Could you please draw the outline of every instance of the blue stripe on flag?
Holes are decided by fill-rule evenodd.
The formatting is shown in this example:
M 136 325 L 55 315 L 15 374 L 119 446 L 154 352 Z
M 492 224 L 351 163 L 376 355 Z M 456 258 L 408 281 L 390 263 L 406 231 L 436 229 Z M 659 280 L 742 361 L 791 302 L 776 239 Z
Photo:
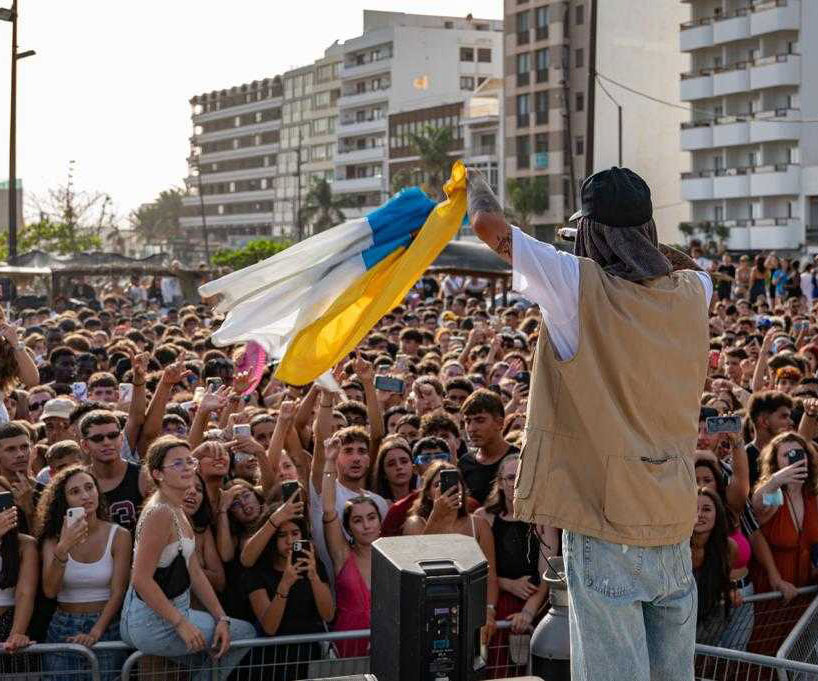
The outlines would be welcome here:
M 408 245 L 411 240 L 411 235 L 407 235 L 389 242 L 373 246 L 363 251 L 361 255 L 366 269 L 370 269 L 393 252 L 399 248 Z
M 401 191 L 384 204 L 366 216 L 373 233 L 373 244 L 378 245 L 393 241 L 421 228 L 436 204 L 422 191 L 415 186 Z

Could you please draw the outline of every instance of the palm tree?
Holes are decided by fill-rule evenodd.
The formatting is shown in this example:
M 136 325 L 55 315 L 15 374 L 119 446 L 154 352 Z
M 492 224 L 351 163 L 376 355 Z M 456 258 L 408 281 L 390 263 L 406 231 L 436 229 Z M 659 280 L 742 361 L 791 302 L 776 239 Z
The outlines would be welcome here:
M 546 178 L 542 176 L 529 178 L 519 178 L 509 179 L 507 183 L 510 207 L 519 227 L 526 231 L 530 231 L 532 218 L 548 209 L 548 196 L 546 182 Z
M 182 199 L 185 193 L 177 188 L 162 191 L 152 203 L 144 205 L 131 213 L 130 221 L 142 240 L 147 243 L 153 243 L 166 242 L 174 237 L 181 236 L 180 227 L 180 219 L 183 210 Z
M 684 235 L 686 244 L 689 240 L 696 232 L 696 225 L 691 222 L 681 222 L 679 225 L 679 231 Z
M 434 127 L 426 124 L 420 134 L 410 133 L 409 138 L 410 146 L 413 152 L 420 157 L 416 171 L 422 173 L 423 180 L 422 187 L 431 197 L 441 199 L 443 198 L 442 186 L 450 174 L 452 163 L 449 153 L 453 146 L 454 139 L 452 129 L 447 127 Z
M 302 224 L 312 223 L 314 233 L 321 232 L 347 219 L 341 209 L 351 207 L 349 197 L 333 197 L 330 184 L 324 179 L 316 178 L 305 198 L 305 202 L 301 210 L 301 216 Z

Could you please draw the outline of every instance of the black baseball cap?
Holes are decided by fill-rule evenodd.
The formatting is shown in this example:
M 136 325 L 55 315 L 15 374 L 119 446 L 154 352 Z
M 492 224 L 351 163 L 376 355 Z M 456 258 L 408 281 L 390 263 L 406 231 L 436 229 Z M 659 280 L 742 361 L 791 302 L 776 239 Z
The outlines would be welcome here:
M 588 217 L 602 224 L 612 227 L 630 227 L 642 225 L 652 219 L 652 206 L 650 190 L 646 183 L 639 175 L 627 168 L 612 167 L 608 170 L 600 171 L 586 178 L 581 187 L 581 209 L 571 216 L 570 221 L 574 221 L 581 217 Z

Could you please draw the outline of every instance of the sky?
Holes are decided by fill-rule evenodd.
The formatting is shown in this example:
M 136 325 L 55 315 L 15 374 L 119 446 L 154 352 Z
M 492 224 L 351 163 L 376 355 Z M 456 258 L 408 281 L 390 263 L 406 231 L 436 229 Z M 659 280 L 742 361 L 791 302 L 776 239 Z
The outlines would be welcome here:
M 45 196 L 49 189 L 66 184 L 70 160 L 74 160 L 73 183 L 79 191 L 109 193 L 117 214 L 125 219 L 129 212 L 167 188 L 183 185 L 191 131 L 189 99 L 194 95 L 272 76 L 319 59 L 328 45 L 361 35 L 363 9 L 460 16 L 472 13 L 475 18 L 502 19 L 504 0 L 299 0 L 140 0 L 18 0 L 18 50 L 35 49 L 37 55 L 18 61 L 17 128 L 17 176 L 23 180 L 27 214 L 32 213 L 31 195 Z M 11 23 L 0 22 L 0 180 L 8 176 L 8 147 Z M 11 0 L 0 0 L 0 6 L 10 7 Z

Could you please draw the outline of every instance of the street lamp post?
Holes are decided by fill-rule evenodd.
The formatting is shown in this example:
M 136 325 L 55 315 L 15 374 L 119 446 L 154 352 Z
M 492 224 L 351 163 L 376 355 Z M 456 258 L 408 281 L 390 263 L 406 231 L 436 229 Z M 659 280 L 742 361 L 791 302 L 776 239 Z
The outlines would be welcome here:
M 16 145 L 16 65 L 18 60 L 35 55 L 34 49 L 18 53 L 17 36 L 18 0 L 13 0 L 11 9 L 0 8 L 0 20 L 12 22 L 11 73 L 10 115 L 9 146 L 9 166 L 8 189 L 9 193 L 8 206 L 8 261 L 13 264 L 17 257 L 17 218 Z

